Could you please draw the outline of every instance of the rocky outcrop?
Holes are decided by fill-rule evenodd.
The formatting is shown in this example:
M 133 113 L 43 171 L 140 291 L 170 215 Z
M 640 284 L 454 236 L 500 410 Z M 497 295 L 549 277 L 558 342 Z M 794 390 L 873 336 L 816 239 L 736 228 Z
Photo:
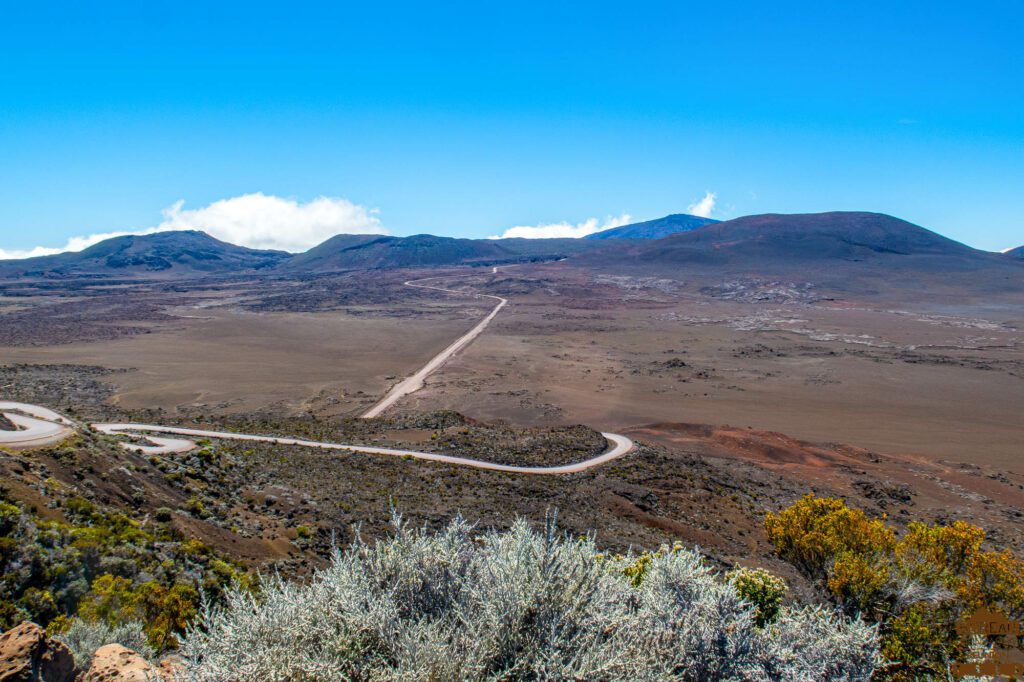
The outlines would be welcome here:
M 94 655 L 89 668 L 82 679 L 82 682 L 164 682 L 168 679 L 163 671 L 149 662 L 139 654 L 119 644 L 108 644 L 98 649 Z
M 31 622 L 25 622 L 0 635 L 0 682 L 74 682 L 77 672 L 72 654 L 66 645 L 49 637 L 43 629 Z
M 180 660 L 167 658 L 157 667 L 135 652 L 119 644 L 109 644 L 99 648 L 95 653 L 88 668 L 84 673 L 76 667 L 71 650 L 63 643 L 51 637 L 39 626 L 30 622 L 25 622 L 0 635 L 0 682 L 174 682 L 180 666 Z

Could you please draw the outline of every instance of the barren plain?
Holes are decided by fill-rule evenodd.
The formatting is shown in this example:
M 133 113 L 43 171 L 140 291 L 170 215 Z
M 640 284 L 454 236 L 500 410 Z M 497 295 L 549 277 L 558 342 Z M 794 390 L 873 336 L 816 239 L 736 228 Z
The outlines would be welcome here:
M 1024 398 L 1024 305 L 1003 299 L 952 304 L 826 294 L 799 282 L 641 277 L 554 264 L 509 267 L 374 271 L 311 277 L 224 278 L 183 282 L 42 283 L 23 280 L 5 286 L 1 380 L 7 396 L 98 420 L 132 420 L 406 447 L 517 464 L 563 464 L 591 455 L 602 446 L 597 430 L 623 432 L 641 445 L 633 455 L 590 472 L 544 479 L 362 455 L 329 454 L 285 446 L 216 444 L 213 459 L 132 458 L 135 483 L 121 481 L 118 457 L 94 466 L 96 500 L 176 508 L 198 498 L 207 515 L 175 521 L 213 546 L 246 562 L 278 561 L 300 570 L 320 561 L 335 534 L 356 522 L 372 534 L 380 532 L 391 504 L 414 520 L 437 525 L 459 511 L 487 525 L 503 525 L 520 513 L 535 519 L 556 508 L 572 533 L 599 529 L 599 541 L 611 547 L 645 546 L 677 539 L 702 546 L 720 561 L 768 564 L 799 586 L 799 576 L 773 558 L 760 523 L 765 510 L 782 507 L 808 491 L 839 495 L 900 525 L 913 520 L 970 520 L 986 528 L 997 546 L 1024 548 L 1024 490 L 1020 414 Z M 472 292 L 502 296 L 510 300 L 486 331 L 380 419 L 359 420 L 358 415 L 492 309 Z M 39 455 L 29 468 L 5 467 L 8 484 L 29 497 L 45 493 L 45 478 L 81 482 L 56 453 Z M 402 282 L 426 275 L 466 296 L 405 287 Z M 295 535 L 299 526 L 314 529 L 313 537 Z

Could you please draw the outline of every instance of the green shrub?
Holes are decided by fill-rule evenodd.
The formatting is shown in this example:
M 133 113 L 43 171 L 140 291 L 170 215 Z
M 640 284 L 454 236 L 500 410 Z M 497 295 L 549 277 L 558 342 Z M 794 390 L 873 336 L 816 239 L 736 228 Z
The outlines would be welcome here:
M 209 596 L 217 599 L 228 585 L 249 585 L 248 576 L 197 540 L 185 540 L 168 525 L 155 526 L 153 534 L 136 521 L 120 513 L 110 513 L 81 498 L 69 498 L 62 507 L 70 522 L 45 520 L 15 504 L 0 501 L 0 629 L 7 629 L 27 619 L 59 631 L 68 628 L 76 613 L 91 623 L 103 623 L 111 629 L 130 621 L 144 622 L 148 639 L 156 649 L 172 648 L 196 611 L 200 587 Z
M 758 626 L 763 627 L 771 623 L 775 622 L 780 612 L 782 601 L 786 591 L 786 586 L 783 580 L 763 569 L 738 568 L 727 574 L 727 578 L 736 590 L 740 597 L 754 605 L 757 611 L 756 620 Z
M 183 507 L 185 511 L 198 518 L 207 518 L 209 515 L 201 499 L 195 496 L 193 496 L 186 501 Z
M 149 644 L 154 650 L 161 651 L 177 647 L 177 636 L 183 633 L 198 610 L 199 594 L 193 586 L 181 583 L 168 587 L 151 580 L 135 585 L 129 580 L 107 574 L 99 577 L 93 582 L 91 591 L 79 604 L 79 615 L 82 620 L 91 623 L 104 623 L 113 628 L 122 623 L 137 621 L 142 622 Z

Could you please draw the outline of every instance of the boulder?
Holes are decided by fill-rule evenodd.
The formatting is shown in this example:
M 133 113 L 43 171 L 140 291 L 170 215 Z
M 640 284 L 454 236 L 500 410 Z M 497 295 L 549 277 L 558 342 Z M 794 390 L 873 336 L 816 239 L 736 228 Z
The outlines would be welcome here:
M 109 644 L 99 648 L 95 653 L 89 667 L 81 682 L 160 682 L 165 679 L 159 669 L 137 653 L 119 644 Z
M 30 682 L 33 678 L 36 659 L 45 642 L 45 631 L 34 623 L 24 622 L 0 635 L 0 682 Z
M 24 622 L 0 635 L 0 682 L 73 682 L 77 673 L 72 654 L 66 645 L 49 637 L 42 628 L 32 622 Z

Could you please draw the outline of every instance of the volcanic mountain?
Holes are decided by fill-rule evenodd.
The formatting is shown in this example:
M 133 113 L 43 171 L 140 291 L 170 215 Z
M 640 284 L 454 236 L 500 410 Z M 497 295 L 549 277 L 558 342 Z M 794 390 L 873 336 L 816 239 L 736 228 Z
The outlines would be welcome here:
M 599 247 L 599 244 L 582 242 L 575 239 L 460 239 L 423 234 L 406 237 L 340 234 L 333 237 L 306 252 L 295 256 L 282 266 L 285 270 L 319 272 L 342 270 L 442 266 L 459 264 L 484 265 L 550 260 L 558 260 L 574 253 Z
M 1009 250 L 1004 252 L 1004 255 L 1007 255 L 1013 258 L 1024 259 L 1024 246 L 1020 246 Z
M 705 263 L 742 265 L 829 262 L 887 262 L 904 266 L 916 263 L 926 267 L 939 259 L 948 267 L 956 260 L 965 265 L 998 262 L 991 253 L 977 250 L 906 221 L 883 214 L 860 212 L 833 212 L 814 214 L 770 214 L 747 216 L 672 235 L 654 242 L 645 242 L 623 252 L 624 258 L 651 263 Z
M 972 293 L 1024 291 L 1024 264 L 996 253 L 977 250 L 901 219 L 882 214 L 863 212 L 833 212 L 813 214 L 770 214 L 746 216 L 619 249 L 580 255 L 572 260 L 580 265 L 690 278 L 699 275 L 703 278 L 743 277 L 806 282 L 838 291 L 873 292 L 893 288 L 922 291 L 951 287 Z
M 595 240 L 618 239 L 659 239 L 676 233 L 689 231 L 703 226 L 721 222 L 713 219 L 687 214 L 672 214 L 658 219 L 616 227 L 587 235 L 584 239 Z
M 111 275 L 181 276 L 199 274 L 213 274 L 270 268 L 289 258 L 289 254 L 278 251 L 255 250 L 220 241 L 201 231 L 168 231 L 145 235 L 130 235 L 111 238 L 80 251 L 18 260 L 0 261 L 0 277 L 25 277 L 42 276 L 49 277 Z

